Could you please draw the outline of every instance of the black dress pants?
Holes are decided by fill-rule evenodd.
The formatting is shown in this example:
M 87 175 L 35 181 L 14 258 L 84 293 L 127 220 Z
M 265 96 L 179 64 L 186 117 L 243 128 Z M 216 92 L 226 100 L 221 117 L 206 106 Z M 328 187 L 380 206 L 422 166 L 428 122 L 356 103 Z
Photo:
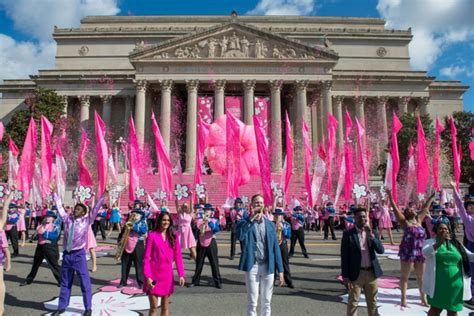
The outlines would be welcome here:
M 26 278 L 27 283 L 32 283 L 36 276 L 40 266 L 45 258 L 58 284 L 60 283 L 60 267 L 58 263 L 59 259 L 59 255 L 58 246 L 56 242 L 53 243 L 47 243 L 42 245 L 38 244 L 35 251 L 33 265 L 31 271 Z
M 143 263 L 144 253 L 145 250 L 144 245 L 144 241 L 139 240 L 136 245 L 135 249 L 132 253 L 128 253 L 124 250 L 121 260 L 121 279 L 120 284 L 126 286 L 132 263 L 134 264 L 136 273 L 136 278 L 139 289 L 144 285 Z
M 217 244 L 214 238 L 213 238 L 209 246 L 205 247 L 201 246 L 200 242 L 198 240 L 197 247 L 196 268 L 195 273 L 192 280 L 192 284 L 199 285 L 205 258 L 207 257 L 211 266 L 212 274 L 215 285 L 220 284 L 222 282 L 220 273 L 219 268 L 218 255 L 218 251 Z
M 307 256 L 307 251 L 304 242 L 304 229 L 305 228 L 301 227 L 297 230 L 292 230 L 291 237 L 290 257 L 291 256 L 293 256 L 296 243 L 297 239 L 299 244 L 303 255 L 306 256 Z

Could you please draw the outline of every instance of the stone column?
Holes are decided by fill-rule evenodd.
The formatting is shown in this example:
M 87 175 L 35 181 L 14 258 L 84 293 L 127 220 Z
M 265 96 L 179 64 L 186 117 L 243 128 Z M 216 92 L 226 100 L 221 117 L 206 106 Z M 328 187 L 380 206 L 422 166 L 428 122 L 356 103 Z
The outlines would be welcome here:
M 324 128 L 324 121 L 323 119 L 324 113 L 322 97 L 322 93 L 321 95 L 321 98 L 317 104 L 316 113 L 318 125 L 317 124 L 318 136 L 318 142 L 322 142 L 322 141 L 324 137 L 327 132 L 327 128 L 325 131 Z
M 144 143 L 145 129 L 145 114 L 146 98 L 147 80 L 137 80 L 136 83 L 136 89 L 135 112 L 135 127 L 139 146 L 142 147 Z
M 280 172 L 282 167 L 282 129 L 281 106 L 281 94 L 282 80 L 270 80 L 269 82 L 271 94 L 271 117 L 270 121 L 271 137 L 270 141 L 271 146 L 271 150 L 272 172 Z
M 430 98 L 428 97 L 424 97 L 420 98 L 420 107 L 419 105 L 420 113 L 421 115 L 425 115 L 428 114 L 428 108 L 430 100 Z
M 355 97 L 355 108 L 356 116 L 358 120 L 364 127 L 366 130 L 365 119 L 365 110 L 364 108 L 365 102 L 367 98 L 364 96 L 357 96 L 359 97 Z M 366 148 L 366 134 L 364 134 L 362 138 L 363 148 Z
M 199 84 L 199 80 L 186 80 L 187 96 L 187 108 L 186 141 L 186 161 L 185 172 L 190 173 L 194 171 L 196 156 L 197 125 L 197 93 Z
M 68 103 L 68 96 L 61 96 L 63 107 L 63 112 L 62 117 L 67 117 Z
M 254 92 L 256 81 L 257 80 L 242 80 L 244 91 L 244 123 L 248 125 L 253 125 L 254 103 Z
M 296 110 L 294 130 L 295 140 L 295 164 L 296 170 L 300 171 L 304 170 L 304 145 L 302 131 L 303 123 L 303 119 L 306 118 L 307 96 L 307 91 L 306 89 L 309 82 L 308 80 L 296 80 L 295 84 L 296 90 Z
M 171 121 L 171 104 L 172 100 L 171 93 L 173 84 L 173 80 L 160 80 L 161 90 L 161 103 L 159 123 L 160 127 L 160 131 L 162 135 L 165 145 L 169 154 L 170 148 L 170 143 Z
M 125 108 L 124 117 L 125 131 L 127 131 L 127 135 L 128 135 L 129 127 L 129 120 L 132 113 L 133 96 L 129 95 L 126 95 L 124 99 Z
M 338 148 L 343 145 L 344 141 L 344 130 L 343 128 L 344 124 L 343 117 L 342 108 L 344 97 L 342 96 L 335 96 L 333 99 L 333 105 L 335 116 L 338 122 L 337 133 L 337 142 Z
M 102 113 L 102 118 L 105 124 L 105 125 L 110 127 L 111 121 L 111 104 L 112 96 L 110 95 L 101 95 L 100 97 L 103 104 L 101 105 L 103 106 Z
M 311 112 L 312 140 L 312 148 L 314 149 L 320 141 L 320 130 L 321 124 L 318 115 L 318 110 L 321 106 L 321 95 L 320 91 L 315 91 L 311 99 L 312 101 L 310 105 Z
M 399 97 L 398 100 L 398 115 L 401 116 L 409 111 L 408 110 L 409 97 Z
M 90 97 L 87 95 L 81 95 L 83 96 L 78 96 L 80 103 L 80 119 L 81 127 L 85 129 L 89 128 L 88 127 L 90 103 Z
M 226 80 L 218 80 L 215 82 L 214 99 L 214 120 L 224 115 L 225 113 L 224 99 L 225 97 L 225 90 Z
M 322 84 L 322 105 L 323 103 L 322 110 L 322 117 L 323 135 L 327 136 L 327 130 L 328 114 L 332 114 L 332 104 L 331 93 L 332 81 L 323 81 Z
M 377 109 L 378 113 L 377 117 L 381 125 L 377 126 L 381 129 L 382 138 L 380 142 L 377 142 L 377 150 L 379 154 L 379 163 L 386 160 L 386 156 L 385 149 L 387 147 L 388 139 L 388 121 L 387 123 L 386 105 L 388 101 L 388 96 L 378 96 L 377 99 Z

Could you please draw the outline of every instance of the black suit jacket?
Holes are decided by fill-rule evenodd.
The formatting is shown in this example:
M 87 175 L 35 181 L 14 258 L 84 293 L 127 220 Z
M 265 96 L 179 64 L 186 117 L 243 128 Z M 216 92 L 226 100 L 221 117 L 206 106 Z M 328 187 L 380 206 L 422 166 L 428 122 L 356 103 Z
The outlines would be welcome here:
M 342 276 L 349 279 L 351 281 L 356 281 L 359 275 L 361 266 L 361 250 L 358 233 L 356 227 L 344 232 L 341 243 L 341 262 Z M 380 277 L 383 273 L 377 258 L 376 253 L 380 254 L 384 254 L 384 247 L 380 240 L 376 237 L 367 236 L 367 240 L 371 262 L 375 276 Z

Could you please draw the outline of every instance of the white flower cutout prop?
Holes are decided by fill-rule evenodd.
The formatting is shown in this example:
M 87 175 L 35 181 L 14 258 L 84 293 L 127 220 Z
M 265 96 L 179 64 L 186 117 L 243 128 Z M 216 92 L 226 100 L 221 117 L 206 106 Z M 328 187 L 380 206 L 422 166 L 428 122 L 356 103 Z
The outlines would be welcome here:
M 90 187 L 83 186 L 79 186 L 76 191 L 77 196 L 79 201 L 82 203 L 92 198 L 92 188 Z
M 323 194 L 321 198 L 322 198 L 323 203 L 327 202 L 329 200 L 329 196 L 327 194 Z
M 377 194 L 375 192 L 371 192 L 369 193 L 370 201 L 372 202 L 376 202 L 377 200 Z
M 144 311 L 149 309 L 149 303 L 147 295 L 127 295 L 118 291 L 116 292 L 97 292 L 92 297 L 92 315 L 124 315 L 137 316 L 141 315 L 136 311 Z M 82 315 L 85 310 L 82 296 L 71 296 L 69 306 L 63 315 L 70 316 Z M 54 311 L 58 309 L 59 298 L 54 299 L 43 304 L 47 310 Z M 51 313 L 45 315 L 51 315 Z
M 13 192 L 12 199 L 14 201 L 19 201 L 23 199 L 23 192 L 20 190 L 16 190 Z
M 387 192 L 386 194 L 385 186 L 382 185 L 380 188 L 379 193 L 380 191 L 380 195 L 382 199 L 385 199 Z
M 423 193 L 418 193 L 418 195 L 417 196 L 419 201 L 424 201 L 425 197 L 425 194 Z
M 249 197 L 245 195 L 244 194 L 241 198 L 241 199 L 243 203 L 243 204 L 247 204 L 249 201 Z
M 353 187 L 352 192 L 354 195 L 356 199 L 361 199 L 359 198 L 363 197 L 367 196 L 367 188 L 364 184 L 360 185 L 358 184 L 354 184 Z
M 177 184 L 175 188 L 175 189 L 174 193 L 178 200 L 182 200 L 183 198 L 187 198 L 189 195 L 189 190 L 188 186 L 179 184 Z
M 112 203 L 110 204 L 114 204 L 118 199 L 120 195 L 120 191 L 115 188 L 116 189 L 114 189 L 109 192 L 109 196 Z
M 53 196 L 51 195 L 47 195 L 45 199 L 48 204 L 51 204 L 54 200 L 53 201 Z
M 271 186 L 271 188 L 274 192 L 277 188 L 278 190 L 278 183 L 273 180 L 272 179 Z
M 160 191 L 159 194 L 159 200 L 166 200 L 168 197 L 167 192 L 164 191 Z
M 135 193 L 136 198 L 138 199 L 143 196 L 145 195 L 145 189 L 141 187 L 137 187 Z
M 279 188 L 275 189 L 273 192 L 275 197 L 279 198 L 283 197 L 283 190 Z
M 202 184 L 196 184 L 195 190 L 199 198 L 201 198 L 205 197 L 205 186 Z
M 0 184 L 0 199 L 2 199 L 5 195 L 7 191 L 6 186 L 2 184 L 1 186 Z

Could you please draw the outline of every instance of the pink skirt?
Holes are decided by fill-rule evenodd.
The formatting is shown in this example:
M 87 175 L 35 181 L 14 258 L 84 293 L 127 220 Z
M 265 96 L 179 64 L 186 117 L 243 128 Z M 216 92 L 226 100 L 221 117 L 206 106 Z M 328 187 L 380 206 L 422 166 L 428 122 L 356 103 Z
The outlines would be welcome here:
M 25 218 L 23 214 L 20 214 L 20 217 L 17 223 L 17 229 L 19 232 L 23 231 L 27 231 L 26 230 Z
M 87 246 L 86 244 L 87 251 L 88 250 L 92 248 L 96 248 L 97 246 L 96 240 L 95 238 L 91 227 L 89 227 L 88 232 Z
M 393 227 L 391 218 L 389 214 L 383 214 L 379 220 L 379 227 L 382 228 L 386 229 L 391 228 Z
M 182 249 L 187 249 L 196 247 L 196 241 L 192 232 L 192 230 L 190 226 L 187 225 L 185 226 L 180 227 L 179 239 L 180 243 Z

